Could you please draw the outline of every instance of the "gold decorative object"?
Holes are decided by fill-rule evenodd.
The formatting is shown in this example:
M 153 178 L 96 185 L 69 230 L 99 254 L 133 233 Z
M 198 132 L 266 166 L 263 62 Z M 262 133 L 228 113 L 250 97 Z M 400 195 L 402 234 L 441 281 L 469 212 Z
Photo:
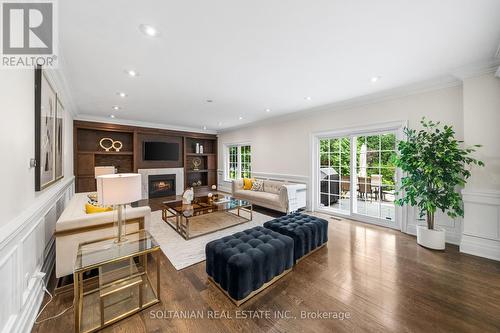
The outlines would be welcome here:
M 116 141 L 111 138 L 102 138 L 99 143 L 100 147 L 102 147 L 107 152 L 109 152 L 111 149 L 112 148 L 117 152 L 119 152 L 123 146 L 123 143 L 120 141 L 116 140 Z M 112 144 L 110 145 L 105 145 L 105 142 L 108 142 Z
M 122 142 L 120 141 L 113 141 L 113 145 L 111 146 L 116 150 L 114 151 L 119 152 L 123 146 Z
M 99 143 L 100 147 L 102 147 L 107 152 L 109 152 L 112 147 L 113 149 L 114 140 L 110 138 L 102 138 Z M 108 141 L 112 144 L 108 146 L 106 146 L 104 144 L 105 142 L 109 142 Z
M 194 158 L 193 158 L 192 162 L 193 166 L 193 170 L 195 170 L 195 171 L 199 170 L 199 166 L 200 166 L 202 162 L 201 158 L 197 157 L 196 157 Z

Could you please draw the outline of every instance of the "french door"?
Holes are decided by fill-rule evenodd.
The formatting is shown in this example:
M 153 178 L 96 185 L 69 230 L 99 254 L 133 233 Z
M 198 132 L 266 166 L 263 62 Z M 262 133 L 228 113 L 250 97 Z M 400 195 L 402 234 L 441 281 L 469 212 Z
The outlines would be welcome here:
M 394 159 L 396 155 L 396 142 L 400 135 L 400 127 L 379 130 L 324 133 L 316 136 L 315 163 L 316 186 L 315 191 L 315 210 L 347 216 L 359 220 L 389 227 L 400 229 L 400 215 L 394 202 L 396 198 L 395 186 L 400 178 L 394 164 Z

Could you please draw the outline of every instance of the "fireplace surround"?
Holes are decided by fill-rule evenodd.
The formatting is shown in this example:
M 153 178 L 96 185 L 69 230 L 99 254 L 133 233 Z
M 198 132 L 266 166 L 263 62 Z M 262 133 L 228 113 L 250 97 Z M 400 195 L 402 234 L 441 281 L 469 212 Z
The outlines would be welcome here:
M 158 175 L 148 175 L 148 194 L 149 198 L 161 197 L 166 196 L 176 196 L 176 174 L 160 174 Z

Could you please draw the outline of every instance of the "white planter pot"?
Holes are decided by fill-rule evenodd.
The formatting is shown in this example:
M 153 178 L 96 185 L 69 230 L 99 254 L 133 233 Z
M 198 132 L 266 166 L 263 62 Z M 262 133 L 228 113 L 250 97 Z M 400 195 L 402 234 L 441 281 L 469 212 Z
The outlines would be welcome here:
M 437 250 L 445 250 L 445 230 L 440 228 L 432 229 L 428 229 L 427 226 L 417 226 L 417 243 L 422 246 L 432 249 Z

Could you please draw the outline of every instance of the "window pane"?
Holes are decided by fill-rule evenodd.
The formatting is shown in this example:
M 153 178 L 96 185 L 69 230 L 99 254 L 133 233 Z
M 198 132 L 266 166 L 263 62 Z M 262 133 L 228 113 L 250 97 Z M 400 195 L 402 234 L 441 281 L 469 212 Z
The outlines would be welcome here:
M 396 152 L 392 151 L 385 151 L 381 152 L 381 167 L 394 167 L 394 160 L 396 156 Z
M 378 168 L 379 166 L 379 153 L 378 151 L 376 152 L 367 152 L 367 158 L 366 156 L 367 163 L 367 167 L 370 168 Z
M 321 140 L 320 141 L 320 148 L 319 150 L 320 154 L 323 153 L 328 153 L 329 151 L 329 139 L 323 139 Z
M 341 141 L 341 152 L 344 154 L 350 154 L 350 139 L 348 138 L 342 138 Z
M 340 154 L 336 153 L 337 154 L 330 154 L 330 167 L 334 168 L 337 172 L 337 173 L 339 172 L 340 162 Z
M 330 142 L 330 153 L 338 153 L 340 150 L 340 139 L 331 139 Z
M 381 170 L 382 180 L 382 184 L 387 185 L 394 185 L 395 183 L 394 178 L 395 180 L 395 169 L 393 168 L 382 168 Z
M 395 150 L 396 140 L 395 134 L 393 133 L 389 133 L 381 135 L 381 150 Z
M 320 157 L 320 166 L 321 168 L 325 168 L 329 167 L 329 155 L 327 154 L 321 154 Z
M 376 151 L 380 150 L 380 136 L 378 135 L 374 136 L 369 136 L 366 138 L 367 142 L 367 147 L 368 151 Z

